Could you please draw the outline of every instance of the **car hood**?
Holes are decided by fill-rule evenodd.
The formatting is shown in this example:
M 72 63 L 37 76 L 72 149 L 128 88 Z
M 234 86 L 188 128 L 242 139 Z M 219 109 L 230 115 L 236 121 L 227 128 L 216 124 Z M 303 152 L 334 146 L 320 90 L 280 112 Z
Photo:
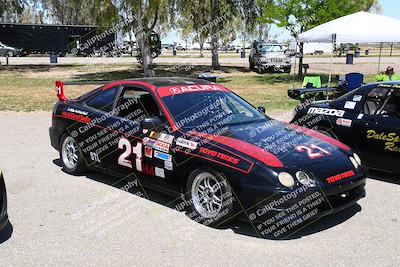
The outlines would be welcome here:
M 266 164 L 273 167 L 293 167 L 320 164 L 324 162 L 343 157 L 347 152 L 345 151 L 351 151 L 349 147 L 340 142 L 312 130 L 290 124 L 279 122 L 271 119 L 270 121 L 250 124 L 230 126 L 224 131 L 216 135 L 208 134 L 202 136 L 208 138 L 212 138 L 213 141 L 242 153 Z M 317 155 L 309 155 L 307 147 L 314 147 L 311 153 L 322 152 L 316 146 L 328 152 Z
M 4 46 L 3 49 L 14 50 L 15 50 L 17 49 L 9 46 Z

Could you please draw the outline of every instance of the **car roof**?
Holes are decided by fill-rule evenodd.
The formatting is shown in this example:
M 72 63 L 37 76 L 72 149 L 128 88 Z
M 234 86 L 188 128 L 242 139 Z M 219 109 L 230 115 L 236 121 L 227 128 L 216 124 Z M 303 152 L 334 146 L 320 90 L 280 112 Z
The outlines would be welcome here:
M 378 87 L 380 85 L 397 86 L 395 87 L 400 86 L 400 81 L 387 81 L 383 82 L 378 82 L 366 84 L 360 87 L 359 89 L 364 90 L 369 90 L 373 88 Z M 357 88 L 356 90 L 358 90 Z
M 400 85 L 400 81 L 384 81 L 386 82 L 381 82 L 373 83 L 376 85 L 382 84 L 395 85 Z
M 134 81 L 143 82 L 151 84 L 156 87 L 172 86 L 187 85 L 191 85 L 195 84 L 199 85 L 206 84 L 213 84 L 213 83 L 204 79 L 193 78 L 177 77 L 152 77 L 150 78 L 141 78 L 125 80 L 126 81 Z

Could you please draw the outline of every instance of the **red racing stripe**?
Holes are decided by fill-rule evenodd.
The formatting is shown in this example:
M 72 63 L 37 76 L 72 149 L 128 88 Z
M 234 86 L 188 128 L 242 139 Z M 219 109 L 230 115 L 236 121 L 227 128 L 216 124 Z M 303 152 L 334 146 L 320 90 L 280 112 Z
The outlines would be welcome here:
M 199 136 L 207 139 L 212 140 L 236 150 L 244 154 L 262 162 L 267 165 L 273 167 L 280 168 L 284 167 L 283 163 L 273 154 L 257 146 L 240 140 L 228 137 L 208 134 L 194 132 L 190 132 L 191 134 Z
M 341 142 L 316 131 L 306 128 L 293 124 L 288 124 L 288 127 L 296 131 L 312 137 L 318 139 L 322 141 L 330 144 L 334 146 L 338 147 L 347 151 L 351 151 L 350 147 L 349 147 Z

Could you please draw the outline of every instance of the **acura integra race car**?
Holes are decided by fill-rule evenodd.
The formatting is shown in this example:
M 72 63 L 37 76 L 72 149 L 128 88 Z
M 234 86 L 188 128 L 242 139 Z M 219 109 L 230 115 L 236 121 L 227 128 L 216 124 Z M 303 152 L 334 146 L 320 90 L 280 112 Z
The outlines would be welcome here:
M 380 83 L 368 84 L 348 93 L 333 101 L 321 101 L 299 106 L 292 122 L 302 125 L 309 128 L 315 128 L 319 131 L 348 145 L 357 150 L 364 159 L 369 167 L 396 173 L 400 173 L 398 168 L 400 151 L 400 82 L 386 82 Z
M 365 195 L 364 186 L 367 173 L 358 156 L 349 147 L 334 139 L 305 128 L 276 121 L 266 116 L 262 107 L 257 109 L 223 86 L 205 80 L 181 78 L 149 78 L 112 82 L 72 100 L 68 100 L 64 94 L 64 84 L 56 81 L 57 93 L 60 101 L 54 106 L 50 136 L 52 146 L 59 151 L 63 168 L 67 173 L 76 174 L 88 168 L 99 170 L 112 175 L 123 177 L 129 175 L 138 179 L 142 185 L 164 192 L 185 201 L 176 206 L 185 208 L 196 221 L 215 226 L 242 215 L 255 222 L 277 221 L 292 216 L 279 224 L 285 225 L 295 220 L 305 220 L 348 207 Z

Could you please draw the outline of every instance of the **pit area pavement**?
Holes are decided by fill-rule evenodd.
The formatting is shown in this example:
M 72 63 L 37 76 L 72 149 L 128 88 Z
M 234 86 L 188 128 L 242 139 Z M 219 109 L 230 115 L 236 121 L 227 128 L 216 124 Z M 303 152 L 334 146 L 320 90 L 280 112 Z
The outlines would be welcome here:
M 399 243 L 400 239 L 400 178 L 377 172 L 372 173 L 373 179 L 368 179 L 367 196 L 356 205 L 338 214 L 330 215 L 307 227 L 290 240 L 279 241 L 257 237 L 249 223 L 234 222 L 221 229 L 215 229 L 203 226 L 187 218 L 184 212 L 178 212 L 166 206 L 169 198 L 158 193 L 146 190 L 150 199 L 145 199 L 131 193 L 120 190 L 118 180 L 108 175 L 93 173 L 81 176 L 72 176 L 63 172 L 59 166 L 58 153 L 49 144 L 48 128 L 51 123 L 51 114 L 47 112 L 24 113 L 0 112 L 0 165 L 3 171 L 8 192 L 9 214 L 11 224 L 0 235 L 0 266 L 61 266 L 65 265 L 106 266 L 158 265 L 173 266 L 201 266 L 206 264 L 218 266 L 315 266 L 319 265 L 338 266 L 396 266 L 400 261 Z M 114 196 L 105 201 L 105 196 Z

